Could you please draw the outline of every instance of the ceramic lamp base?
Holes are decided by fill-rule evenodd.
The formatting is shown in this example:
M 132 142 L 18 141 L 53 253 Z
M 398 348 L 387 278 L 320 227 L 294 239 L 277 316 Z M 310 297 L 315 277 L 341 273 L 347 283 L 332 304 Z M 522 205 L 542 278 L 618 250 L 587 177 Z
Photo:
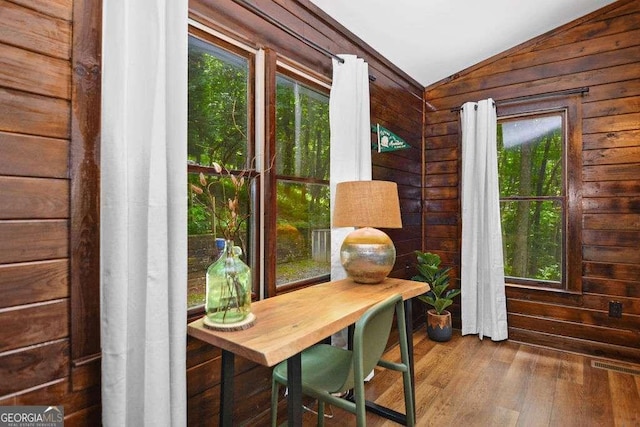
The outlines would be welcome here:
M 396 251 L 392 241 L 386 233 L 371 227 L 365 227 L 354 230 L 346 236 L 342 244 L 340 254 L 342 264 L 348 276 L 358 283 L 369 284 L 374 284 L 382 282 L 388 275 L 391 271 L 394 265 L 396 257 Z

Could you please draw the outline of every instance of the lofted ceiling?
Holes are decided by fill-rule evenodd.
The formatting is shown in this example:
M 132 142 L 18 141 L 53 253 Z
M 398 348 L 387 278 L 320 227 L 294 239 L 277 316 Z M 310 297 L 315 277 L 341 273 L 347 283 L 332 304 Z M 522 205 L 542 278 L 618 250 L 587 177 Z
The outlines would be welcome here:
M 309 0 L 421 84 L 427 86 L 492 56 L 574 20 L 609 4 L 615 0 L 387 0 Z

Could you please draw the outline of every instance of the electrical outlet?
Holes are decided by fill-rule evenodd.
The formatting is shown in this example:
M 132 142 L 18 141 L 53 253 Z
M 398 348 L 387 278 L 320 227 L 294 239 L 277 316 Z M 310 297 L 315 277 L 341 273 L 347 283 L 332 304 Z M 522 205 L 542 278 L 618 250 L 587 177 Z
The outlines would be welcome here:
M 620 318 L 622 317 L 622 303 L 618 301 L 610 301 L 609 304 L 609 317 Z

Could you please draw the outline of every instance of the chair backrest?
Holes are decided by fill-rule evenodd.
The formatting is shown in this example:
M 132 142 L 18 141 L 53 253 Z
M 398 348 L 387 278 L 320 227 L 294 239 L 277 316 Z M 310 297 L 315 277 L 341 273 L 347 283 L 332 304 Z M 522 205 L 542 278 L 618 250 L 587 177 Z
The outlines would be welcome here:
M 393 321 L 393 316 L 396 309 L 396 305 L 402 304 L 402 298 L 400 294 L 395 294 L 368 309 L 356 323 L 353 336 L 353 361 L 351 371 L 347 377 L 343 390 L 353 388 L 356 379 L 354 370 L 356 365 L 361 364 L 362 368 L 362 373 L 365 377 L 372 371 L 382 356 L 387 344 Z

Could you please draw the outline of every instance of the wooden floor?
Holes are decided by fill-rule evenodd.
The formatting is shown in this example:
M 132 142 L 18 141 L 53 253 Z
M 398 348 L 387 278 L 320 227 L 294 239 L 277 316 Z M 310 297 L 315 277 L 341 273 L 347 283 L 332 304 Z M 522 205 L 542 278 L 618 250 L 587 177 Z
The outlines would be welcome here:
M 446 343 L 436 343 L 427 339 L 423 328 L 414 335 L 414 345 L 416 380 L 416 413 L 419 426 L 554 426 L 571 427 L 640 426 L 640 366 L 588 357 L 509 342 L 494 343 L 486 339 L 481 341 L 475 336 L 462 336 L 454 331 L 454 338 Z M 367 386 L 367 398 L 404 413 L 404 404 L 400 373 L 380 369 Z M 353 415 L 332 407 L 333 418 L 325 421 L 326 426 L 349 426 L 355 424 Z M 397 425 L 372 414 L 367 415 L 367 426 L 373 427 Z M 610 365 L 626 367 L 626 373 L 591 367 L 594 360 Z M 315 426 L 316 416 L 307 412 L 304 417 L 304 426 Z M 390 360 L 398 360 L 396 349 L 392 349 L 387 356 Z

